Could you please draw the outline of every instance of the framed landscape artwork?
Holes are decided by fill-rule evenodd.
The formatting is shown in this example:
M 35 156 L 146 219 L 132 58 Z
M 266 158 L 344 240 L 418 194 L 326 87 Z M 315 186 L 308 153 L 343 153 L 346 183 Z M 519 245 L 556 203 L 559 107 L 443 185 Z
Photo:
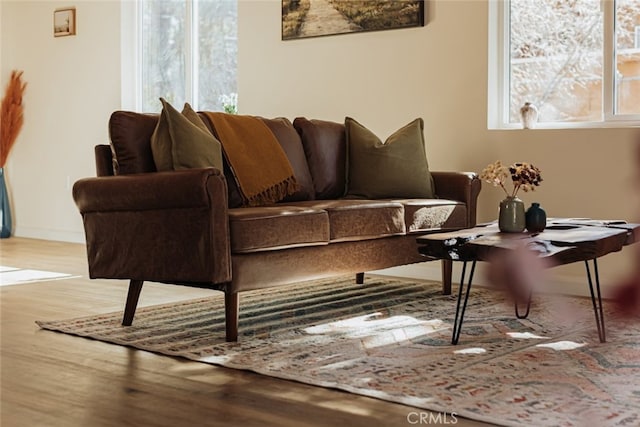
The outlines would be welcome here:
M 307 0 L 282 0 L 282 39 L 285 40 L 370 31 L 374 31 L 424 26 L 425 19 L 424 0 Z

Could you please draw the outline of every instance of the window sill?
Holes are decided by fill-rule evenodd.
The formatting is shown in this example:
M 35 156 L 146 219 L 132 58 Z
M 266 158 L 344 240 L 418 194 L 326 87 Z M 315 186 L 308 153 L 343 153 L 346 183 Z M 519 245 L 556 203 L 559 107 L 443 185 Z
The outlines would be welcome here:
M 601 122 L 587 122 L 573 123 L 569 122 L 555 123 L 537 123 L 534 129 L 523 129 L 522 125 L 514 123 L 504 124 L 496 126 L 488 126 L 488 130 L 518 130 L 525 131 L 548 130 L 555 130 L 568 129 L 572 130 L 577 129 L 591 129 L 636 128 L 640 127 L 640 121 L 636 120 L 617 120 L 619 121 Z

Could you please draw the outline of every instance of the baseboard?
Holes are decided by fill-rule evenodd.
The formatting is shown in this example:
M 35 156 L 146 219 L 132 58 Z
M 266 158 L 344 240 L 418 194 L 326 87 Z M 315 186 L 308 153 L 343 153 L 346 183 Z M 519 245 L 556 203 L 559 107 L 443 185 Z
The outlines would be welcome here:
M 59 241 L 73 243 L 85 243 L 85 237 L 83 232 L 79 232 L 55 230 L 46 229 L 34 227 L 19 227 L 17 226 L 13 235 L 19 237 L 46 240 Z
M 394 267 L 387 269 L 368 272 L 370 274 L 404 279 L 421 280 L 441 281 L 441 262 L 427 262 L 398 267 Z M 553 274 L 553 270 L 550 270 L 549 281 L 555 286 L 551 291 L 565 295 L 569 295 L 589 297 L 590 293 L 586 274 L 570 275 Z M 489 286 L 486 276 L 487 263 L 478 263 L 474 275 L 473 286 Z M 459 284 L 462 264 L 458 262 L 454 262 L 453 276 L 452 280 L 455 285 Z M 601 290 L 604 298 L 609 294 L 607 287 L 603 285 Z
M 366 273 L 383 276 L 392 277 L 403 279 L 423 280 L 436 281 L 441 281 L 441 262 L 426 262 L 424 263 L 412 264 L 404 266 L 396 267 L 368 272 Z M 456 274 L 456 265 L 454 265 L 454 282 L 458 284 L 460 272 Z

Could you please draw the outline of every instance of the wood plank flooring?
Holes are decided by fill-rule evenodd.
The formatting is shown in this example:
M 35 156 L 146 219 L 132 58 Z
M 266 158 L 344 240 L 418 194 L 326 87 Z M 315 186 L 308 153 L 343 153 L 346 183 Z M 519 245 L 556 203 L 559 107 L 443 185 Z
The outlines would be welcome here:
M 0 426 L 5 427 L 23 426 L 82 427 L 105 426 L 219 426 L 401 426 L 420 425 L 407 419 L 410 414 L 426 411 L 346 393 L 160 355 L 39 329 L 34 320 L 60 319 L 123 310 L 128 285 L 125 281 L 89 280 L 87 271 L 84 245 L 13 237 L 0 240 L 0 265 L 66 273 L 81 277 L 0 287 Z M 145 283 L 139 306 L 151 305 L 210 295 L 213 291 L 150 283 Z M 456 424 L 463 427 L 489 425 L 459 418 Z

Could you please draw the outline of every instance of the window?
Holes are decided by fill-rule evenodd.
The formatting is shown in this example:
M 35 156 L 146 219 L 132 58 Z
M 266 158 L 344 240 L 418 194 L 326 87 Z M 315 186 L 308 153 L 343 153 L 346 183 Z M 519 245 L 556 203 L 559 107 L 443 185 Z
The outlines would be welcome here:
M 234 99 L 237 92 L 236 76 L 237 64 L 237 2 L 233 0 L 142 0 L 134 2 L 123 2 L 123 27 L 122 47 L 123 53 L 123 106 L 138 111 L 158 111 L 160 106 L 159 98 L 163 97 L 177 107 L 188 101 L 195 110 L 222 110 L 224 99 Z
M 640 0 L 509 0 L 491 2 L 490 21 L 490 47 L 489 93 L 496 96 L 489 96 L 489 128 L 520 127 L 520 108 L 528 101 L 539 109 L 539 127 L 619 126 L 640 124 L 640 50 L 636 45 L 636 29 L 640 24 Z

